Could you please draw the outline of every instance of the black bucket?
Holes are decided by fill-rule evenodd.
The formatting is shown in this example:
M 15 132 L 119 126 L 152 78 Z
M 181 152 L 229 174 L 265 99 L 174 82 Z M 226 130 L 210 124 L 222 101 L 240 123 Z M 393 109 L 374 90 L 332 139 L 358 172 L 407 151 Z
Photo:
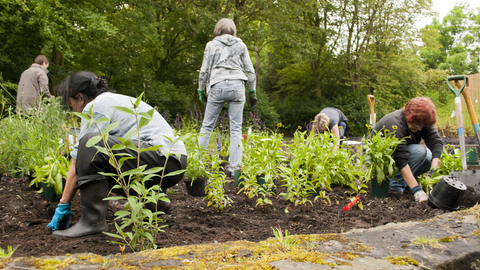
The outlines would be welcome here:
M 467 188 L 465 184 L 459 181 L 456 177 L 452 176 L 444 176 L 438 183 L 435 187 L 429 194 L 428 205 L 433 208 L 441 208 L 439 209 L 454 211 L 459 209 L 459 204 Z

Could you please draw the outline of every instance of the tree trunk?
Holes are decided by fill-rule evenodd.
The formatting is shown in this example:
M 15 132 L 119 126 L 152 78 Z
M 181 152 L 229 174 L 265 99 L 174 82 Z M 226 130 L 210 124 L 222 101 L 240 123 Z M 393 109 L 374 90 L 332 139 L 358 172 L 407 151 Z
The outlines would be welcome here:
M 64 60 L 63 53 L 60 51 L 56 49 L 56 47 L 55 46 L 52 52 L 52 63 L 56 64 L 54 65 L 64 66 Z
M 261 28 L 261 22 L 259 22 L 258 25 L 257 39 L 256 56 L 255 71 L 256 79 L 256 83 L 258 89 L 259 68 L 259 64 L 260 52 L 261 48 L 260 46 Z

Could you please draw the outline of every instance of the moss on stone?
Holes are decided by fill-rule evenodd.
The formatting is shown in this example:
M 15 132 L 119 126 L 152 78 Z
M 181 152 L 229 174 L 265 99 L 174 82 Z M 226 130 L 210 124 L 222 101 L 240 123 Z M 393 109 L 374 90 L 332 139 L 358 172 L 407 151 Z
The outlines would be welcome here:
M 442 242 L 452 242 L 457 238 L 453 236 L 447 236 L 442 238 L 441 238 L 437 241 Z
M 387 257 L 386 260 L 392 264 L 397 265 L 410 265 L 419 266 L 418 262 L 416 260 L 412 259 L 411 259 L 407 256 L 397 256 L 393 257 Z
M 67 258 L 63 260 L 48 259 L 44 259 L 34 258 L 30 261 L 30 265 L 43 270 L 50 270 L 61 269 L 73 264 L 77 264 L 73 258 Z
M 355 250 L 353 251 L 362 252 L 370 252 L 370 251 L 375 249 L 376 248 L 360 243 L 349 243 L 348 246 L 348 248 Z

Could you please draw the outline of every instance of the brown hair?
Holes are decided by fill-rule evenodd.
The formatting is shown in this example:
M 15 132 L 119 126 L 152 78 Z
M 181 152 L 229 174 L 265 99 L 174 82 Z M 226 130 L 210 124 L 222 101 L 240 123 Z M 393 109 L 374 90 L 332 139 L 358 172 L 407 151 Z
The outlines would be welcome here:
M 408 101 L 403 109 L 403 112 L 406 119 L 407 123 L 414 124 L 418 124 L 427 127 L 433 126 L 437 120 L 437 116 L 436 107 L 430 98 L 426 97 L 417 97 Z
M 225 34 L 229 34 L 233 36 L 236 36 L 236 27 L 234 22 L 233 21 L 233 20 L 226 18 L 221 18 L 216 24 L 214 30 L 214 36 L 216 37 Z
M 44 63 L 49 64 L 49 62 L 46 56 L 44 55 L 38 55 L 35 59 L 34 63 L 41 65 Z

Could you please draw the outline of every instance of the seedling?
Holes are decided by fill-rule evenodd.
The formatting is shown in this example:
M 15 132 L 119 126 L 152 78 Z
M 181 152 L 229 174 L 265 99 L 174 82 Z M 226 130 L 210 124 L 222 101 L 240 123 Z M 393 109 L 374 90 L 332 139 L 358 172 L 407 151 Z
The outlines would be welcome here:
M 296 239 L 292 238 L 292 236 L 289 236 L 288 233 L 287 229 L 285 229 L 285 235 L 283 235 L 280 225 L 278 225 L 278 228 L 272 228 L 273 232 L 274 235 L 281 247 L 282 251 L 287 251 L 293 249 L 297 244 Z
M 0 248 L 0 258 L 5 259 L 7 259 L 11 257 L 16 249 L 18 248 L 18 246 L 14 248 L 10 247 L 12 246 L 7 246 L 7 250 L 2 250 L 4 249 Z

